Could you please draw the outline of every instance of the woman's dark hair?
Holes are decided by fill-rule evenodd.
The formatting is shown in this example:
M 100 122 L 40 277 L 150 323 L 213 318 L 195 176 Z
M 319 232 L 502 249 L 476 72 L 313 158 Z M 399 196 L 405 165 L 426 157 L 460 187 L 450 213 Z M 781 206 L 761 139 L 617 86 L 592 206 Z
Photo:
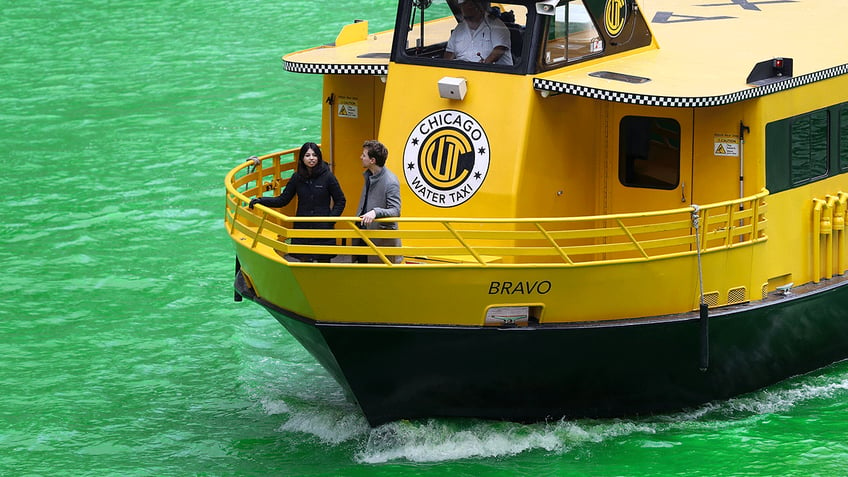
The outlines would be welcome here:
M 306 142 L 300 149 L 297 166 L 297 172 L 304 177 L 308 177 L 310 174 L 309 168 L 305 164 L 303 161 L 306 153 L 310 148 L 314 151 L 318 158 L 318 164 L 316 164 L 316 168 L 323 160 L 322 153 L 320 147 L 316 143 L 312 142 Z

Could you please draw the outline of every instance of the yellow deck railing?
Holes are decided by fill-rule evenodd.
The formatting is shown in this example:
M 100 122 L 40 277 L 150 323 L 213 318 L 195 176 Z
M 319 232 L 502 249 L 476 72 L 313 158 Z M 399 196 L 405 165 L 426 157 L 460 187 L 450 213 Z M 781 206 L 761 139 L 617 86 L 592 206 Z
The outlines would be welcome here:
M 450 218 L 400 217 L 388 219 L 399 224 L 399 230 L 362 230 L 357 227 L 358 217 L 293 217 L 259 205 L 252 209 L 247 208 L 250 199 L 270 190 L 278 195 L 294 169 L 296 149 L 252 159 L 234 168 L 226 177 L 226 223 L 231 236 L 249 248 L 268 247 L 280 257 L 290 253 L 330 254 L 340 256 L 377 256 L 384 265 L 395 266 L 388 257 L 402 255 L 406 264 L 449 263 L 461 266 L 486 266 L 490 264 L 556 264 L 574 266 L 625 261 L 642 261 L 696 253 L 697 243 L 703 252 L 748 245 L 766 240 L 766 191 L 741 199 L 669 210 L 597 216 L 536 218 Z M 289 243 L 292 238 L 335 238 L 337 245 L 296 245 Z M 296 222 L 335 222 L 335 229 L 294 229 Z M 378 238 L 400 238 L 402 247 L 380 247 L 373 242 Z M 364 245 L 354 246 L 354 239 L 360 239 Z M 692 216 L 697 208 L 697 220 Z

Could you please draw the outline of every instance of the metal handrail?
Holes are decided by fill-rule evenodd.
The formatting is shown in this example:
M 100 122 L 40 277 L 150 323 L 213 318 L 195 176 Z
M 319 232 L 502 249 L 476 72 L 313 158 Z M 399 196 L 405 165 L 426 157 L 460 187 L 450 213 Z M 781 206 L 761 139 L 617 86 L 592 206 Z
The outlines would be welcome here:
M 394 217 L 382 220 L 399 223 L 399 230 L 374 230 L 357 228 L 359 217 L 294 217 L 260 205 L 247 208 L 250 199 L 272 189 L 278 194 L 288 178 L 283 176 L 293 169 L 296 148 L 262 157 L 236 167 L 226 175 L 226 222 L 231 236 L 245 239 L 245 244 L 254 249 L 265 247 L 264 252 L 276 260 L 289 253 L 369 255 L 378 257 L 384 266 L 395 266 L 387 256 L 404 255 L 407 263 L 447 263 L 470 266 L 488 266 L 494 263 L 527 265 L 533 263 L 566 266 L 583 266 L 591 264 L 649 260 L 696 253 L 700 243 L 701 253 L 759 243 L 766 240 L 766 190 L 748 197 L 699 206 L 701 224 L 699 241 L 691 222 L 692 206 L 668 210 L 575 217 L 509 218 L 468 218 Z M 289 243 L 291 238 L 335 238 L 338 245 L 302 245 Z M 332 229 L 294 229 L 291 224 L 305 222 L 332 222 L 345 225 Z M 401 238 L 401 247 L 378 246 L 373 238 Z M 361 239 L 365 245 L 352 246 L 353 239 Z

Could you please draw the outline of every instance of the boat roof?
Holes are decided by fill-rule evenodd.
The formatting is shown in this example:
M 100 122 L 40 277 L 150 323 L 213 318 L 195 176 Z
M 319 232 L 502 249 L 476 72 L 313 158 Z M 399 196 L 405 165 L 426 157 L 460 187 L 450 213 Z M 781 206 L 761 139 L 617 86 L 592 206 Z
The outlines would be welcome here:
M 833 21 L 841 15 L 832 0 L 712 0 L 641 0 L 638 5 L 654 35 L 656 45 L 593 60 L 533 75 L 533 87 L 541 91 L 570 94 L 618 102 L 687 107 L 705 107 L 735 102 L 848 73 L 848 29 Z M 329 74 L 386 74 L 392 38 L 391 32 L 368 35 L 366 41 L 337 46 L 330 45 L 284 56 L 288 71 Z M 757 85 L 748 84 L 747 79 L 757 63 L 775 58 L 792 58 L 793 76 L 781 81 Z M 622 78 L 645 78 L 644 82 L 622 81 Z

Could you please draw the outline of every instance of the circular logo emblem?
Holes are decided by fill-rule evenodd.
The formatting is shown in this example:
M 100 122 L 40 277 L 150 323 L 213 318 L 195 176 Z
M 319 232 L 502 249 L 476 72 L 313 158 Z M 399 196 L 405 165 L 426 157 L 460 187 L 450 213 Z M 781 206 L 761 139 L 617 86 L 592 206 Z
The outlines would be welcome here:
M 416 125 L 405 144 L 404 153 L 404 174 L 408 185 L 420 199 L 429 204 L 439 207 L 454 207 L 467 201 L 478 191 L 486 177 L 489 166 L 489 143 L 484 130 L 474 118 L 464 112 L 453 110 L 443 110 L 428 115 Z
M 605 27 L 610 37 L 615 38 L 621 33 L 627 18 L 627 9 L 625 0 L 608 0 L 605 6 L 604 14 L 605 22 Z

